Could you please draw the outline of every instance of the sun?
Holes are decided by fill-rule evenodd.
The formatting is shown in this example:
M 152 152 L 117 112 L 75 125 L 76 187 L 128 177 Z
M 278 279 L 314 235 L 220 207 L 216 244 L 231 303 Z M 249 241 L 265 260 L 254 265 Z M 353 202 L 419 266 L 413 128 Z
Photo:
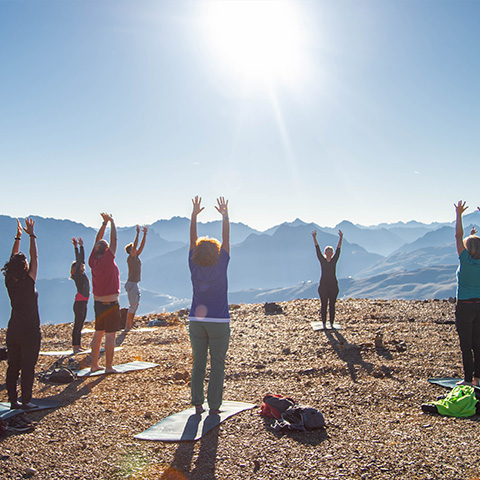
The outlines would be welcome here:
M 257 87 L 261 85 L 271 86 L 280 84 L 294 86 L 302 79 L 306 70 L 305 48 L 306 38 L 300 11 L 295 1 L 285 0 L 220 0 L 204 2 L 203 23 L 209 47 L 214 54 L 214 61 L 216 65 L 234 79 L 241 82 L 244 86 Z

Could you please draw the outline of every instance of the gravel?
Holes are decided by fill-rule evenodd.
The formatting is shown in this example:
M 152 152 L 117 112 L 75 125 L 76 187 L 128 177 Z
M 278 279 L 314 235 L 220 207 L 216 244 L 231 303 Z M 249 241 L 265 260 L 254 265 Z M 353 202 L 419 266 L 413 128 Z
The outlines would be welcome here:
M 298 403 L 318 408 L 325 416 L 327 428 L 307 433 L 274 433 L 270 427 L 271 420 L 260 418 L 257 408 L 232 417 L 197 442 L 167 443 L 134 440 L 134 436 L 169 415 L 188 408 L 191 355 L 185 310 L 171 315 L 152 315 L 136 318 L 137 327 L 147 326 L 150 320 L 166 318 L 168 325 L 153 331 L 122 334 L 117 340 L 124 348 L 115 353 L 115 364 L 138 360 L 160 363 L 160 367 L 126 374 L 86 378 L 64 386 L 35 381 L 34 397 L 52 397 L 62 401 L 59 409 L 27 413 L 37 423 L 34 432 L 2 437 L 0 445 L 0 479 L 153 479 L 174 480 L 197 479 L 410 479 L 480 479 L 479 417 L 460 419 L 423 414 L 419 405 L 434 400 L 446 391 L 427 382 L 427 377 L 462 376 L 462 365 L 454 322 L 454 305 L 446 301 L 389 301 L 350 299 L 337 302 L 337 320 L 344 330 L 315 333 L 308 322 L 318 320 L 319 300 L 309 299 L 281 303 L 284 314 L 266 316 L 262 305 L 231 305 L 232 337 L 227 359 L 224 399 L 260 404 L 263 396 L 269 392 L 292 396 Z M 44 325 L 42 350 L 67 349 L 70 344 L 72 324 Z M 36 371 L 41 372 L 53 364 L 54 358 L 40 356 Z M 89 366 L 89 358 L 85 355 L 79 367 Z M 7 362 L 1 362 L 0 373 L 4 378 Z M 1 385 L 2 401 L 6 401 L 5 385 Z M 86 333 L 83 340 L 86 345 L 93 334 Z M 5 332 L 1 330 L 0 342 L 4 342 Z

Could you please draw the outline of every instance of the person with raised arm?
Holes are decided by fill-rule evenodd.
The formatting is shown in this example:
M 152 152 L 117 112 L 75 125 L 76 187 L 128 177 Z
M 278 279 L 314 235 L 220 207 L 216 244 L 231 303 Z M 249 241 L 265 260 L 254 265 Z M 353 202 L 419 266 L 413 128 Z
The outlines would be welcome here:
M 74 324 L 72 334 L 72 344 L 74 353 L 78 353 L 84 350 L 81 346 L 81 332 L 86 318 L 88 301 L 89 297 L 90 289 L 89 279 L 85 273 L 85 255 L 83 243 L 83 239 L 79 236 L 78 241 L 74 236 L 71 241 L 74 246 L 75 256 L 75 262 L 73 262 L 71 266 L 70 277 L 75 283 L 77 291 L 75 298 L 73 307 L 74 315 Z
M 464 373 L 464 380 L 458 383 L 480 386 L 480 238 L 472 232 L 470 236 L 463 238 L 464 233 L 463 229 L 462 216 L 467 208 L 465 201 L 460 201 L 455 205 L 456 215 L 455 235 L 457 252 L 459 257 L 459 266 L 457 270 L 457 301 L 455 313 L 455 322 L 461 350 Z
M 115 224 L 111 214 L 101 213 L 103 222 L 97 234 L 94 246 L 88 261 L 92 272 L 92 283 L 94 299 L 95 321 L 95 332 L 91 344 L 92 351 L 91 355 L 92 359 L 91 372 L 102 370 L 98 363 L 101 343 L 103 337 L 105 334 L 105 373 L 118 373 L 113 367 L 113 363 L 116 333 L 120 325 L 119 295 L 120 291 L 119 269 L 115 262 L 115 256 L 117 245 L 117 233 Z M 110 244 L 103 238 L 108 222 L 110 222 Z
M 38 307 L 38 294 L 35 287 L 38 268 L 38 259 L 36 239 L 34 231 L 34 220 L 27 218 L 23 230 L 20 222 L 17 218 L 17 230 L 10 259 L 2 269 L 5 276 L 5 282 L 11 304 L 11 314 L 7 328 L 6 341 L 8 352 L 8 366 L 6 376 L 6 386 L 11 409 L 18 409 L 29 410 L 37 407 L 31 402 L 35 367 L 40 349 L 41 337 L 39 312 Z M 19 250 L 22 232 L 23 231 L 29 235 L 30 243 L 30 261 Z M 21 372 L 21 405 L 18 401 L 17 390 L 17 381 Z
M 222 243 L 215 239 L 197 237 L 197 216 L 205 209 L 201 205 L 201 199 L 197 196 L 192 200 L 193 206 L 190 227 L 189 265 L 193 290 L 193 297 L 189 317 L 189 331 L 193 355 L 193 364 L 191 380 L 191 404 L 195 406 L 197 415 L 204 412 L 203 404 L 205 399 L 204 392 L 204 384 L 208 352 L 210 352 L 211 367 L 207 395 L 209 414 L 215 415 L 219 414 L 222 402 L 226 353 L 228 348 L 230 336 L 230 320 L 227 293 L 228 289 L 227 276 L 227 269 L 230 257 L 230 229 L 228 213 L 228 202 L 222 197 L 218 198 L 216 209 L 222 216 Z
M 140 293 L 138 284 L 141 279 L 141 265 L 140 256 L 145 246 L 148 228 L 145 226 L 142 227 L 143 236 L 139 248 L 137 249 L 140 231 L 140 226 L 136 225 L 136 235 L 133 243 L 126 245 L 125 250 L 128 255 L 127 259 L 128 273 L 128 278 L 125 284 L 125 289 L 128 295 L 129 305 L 126 322 L 125 331 L 130 330 L 133 326 L 135 314 L 138 308 L 140 299 Z
M 321 319 L 324 329 L 326 328 L 327 314 L 327 307 L 329 304 L 329 319 L 331 328 L 334 328 L 335 312 L 335 304 L 339 292 L 338 283 L 336 276 L 336 265 L 340 256 L 341 249 L 343 238 L 343 232 L 339 230 L 339 238 L 335 253 L 332 246 L 325 247 L 323 255 L 321 251 L 317 239 L 317 232 L 315 229 L 312 234 L 317 256 L 321 266 L 321 276 L 318 289 L 321 302 Z

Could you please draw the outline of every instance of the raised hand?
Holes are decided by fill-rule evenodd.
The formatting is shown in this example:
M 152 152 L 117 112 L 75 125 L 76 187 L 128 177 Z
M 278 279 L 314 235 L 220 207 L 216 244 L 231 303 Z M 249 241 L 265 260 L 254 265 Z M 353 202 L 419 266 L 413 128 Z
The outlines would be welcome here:
M 147 234 L 148 228 L 148 227 L 144 225 L 142 228 L 142 230 L 143 234 Z
M 25 225 L 24 230 L 28 235 L 33 236 L 34 236 L 34 227 L 35 221 L 32 219 L 26 218 L 25 221 Z
M 76 248 L 78 244 L 77 239 L 74 237 L 73 236 L 71 240 L 72 242 L 72 243 L 74 246 Z
M 136 225 L 136 229 L 137 235 L 140 231 L 140 226 L 138 225 Z
M 204 210 L 204 207 L 201 207 L 201 197 L 195 196 L 194 200 L 193 198 L 192 200 L 193 208 L 192 215 L 196 217 L 198 214 Z
M 466 201 L 463 201 L 463 203 L 460 199 L 458 202 L 458 204 L 454 204 L 456 211 L 457 215 L 462 215 L 468 208 L 468 206 L 466 206 Z
M 79 246 L 83 246 L 84 243 L 82 238 L 80 237 L 78 237 L 78 242 Z
M 108 214 L 104 212 L 100 213 L 100 214 L 102 217 L 104 223 L 109 223 L 107 222 L 111 220 L 111 216 Z
M 215 206 L 216 210 L 224 217 L 228 217 L 228 200 L 225 201 L 224 197 L 218 197 L 217 200 L 218 206 Z
M 343 233 L 340 229 L 338 232 L 340 238 L 343 238 Z
M 16 237 L 20 238 L 23 232 L 23 230 L 19 219 L 17 217 L 17 232 Z
M 317 236 L 317 230 L 313 230 L 311 233 L 312 237 L 315 239 Z

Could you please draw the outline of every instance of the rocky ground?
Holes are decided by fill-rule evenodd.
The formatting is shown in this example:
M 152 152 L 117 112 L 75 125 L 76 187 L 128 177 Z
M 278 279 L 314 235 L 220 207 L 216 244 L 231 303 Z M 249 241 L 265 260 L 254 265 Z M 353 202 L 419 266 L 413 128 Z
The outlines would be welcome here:
M 189 408 L 189 385 L 191 358 L 185 315 L 171 316 L 167 325 L 152 332 L 131 332 L 119 336 L 118 343 L 124 348 L 115 354 L 116 364 L 136 360 L 156 362 L 161 367 L 125 374 L 88 378 L 61 386 L 35 381 L 34 397 L 52 397 L 61 401 L 61 408 L 27 414 L 37 425 L 33 432 L 0 438 L 0 478 L 5 479 L 131 479 L 316 479 L 480 479 L 479 417 L 460 419 L 423 414 L 419 406 L 445 393 L 443 388 L 428 384 L 427 378 L 433 376 L 460 376 L 462 372 L 460 353 L 454 323 L 454 305 L 444 301 L 398 301 L 346 300 L 338 302 L 337 319 L 344 329 L 331 332 L 313 332 L 309 322 L 318 319 L 319 300 L 311 299 L 282 303 L 284 314 L 266 316 L 262 305 L 232 306 L 232 338 L 227 360 L 224 399 L 259 403 L 267 392 L 287 394 L 302 404 L 316 407 L 324 413 L 328 428 L 310 433 L 274 433 L 256 409 L 243 412 L 229 419 L 195 443 L 166 443 L 134 440 L 133 436 L 171 414 Z M 42 350 L 67 349 L 70 343 L 71 325 L 44 325 Z M 39 357 L 37 372 L 47 369 L 55 359 L 51 357 Z M 137 318 L 136 327 L 145 326 L 153 316 Z M 2 384 L 0 400 L 6 401 L 6 390 Z M 1 362 L 0 375 L 4 379 L 6 364 Z M 87 344 L 92 334 L 87 332 L 83 338 Z M 5 331 L 0 332 L 0 342 L 4 340 Z M 87 356 L 82 364 L 89 365 Z

